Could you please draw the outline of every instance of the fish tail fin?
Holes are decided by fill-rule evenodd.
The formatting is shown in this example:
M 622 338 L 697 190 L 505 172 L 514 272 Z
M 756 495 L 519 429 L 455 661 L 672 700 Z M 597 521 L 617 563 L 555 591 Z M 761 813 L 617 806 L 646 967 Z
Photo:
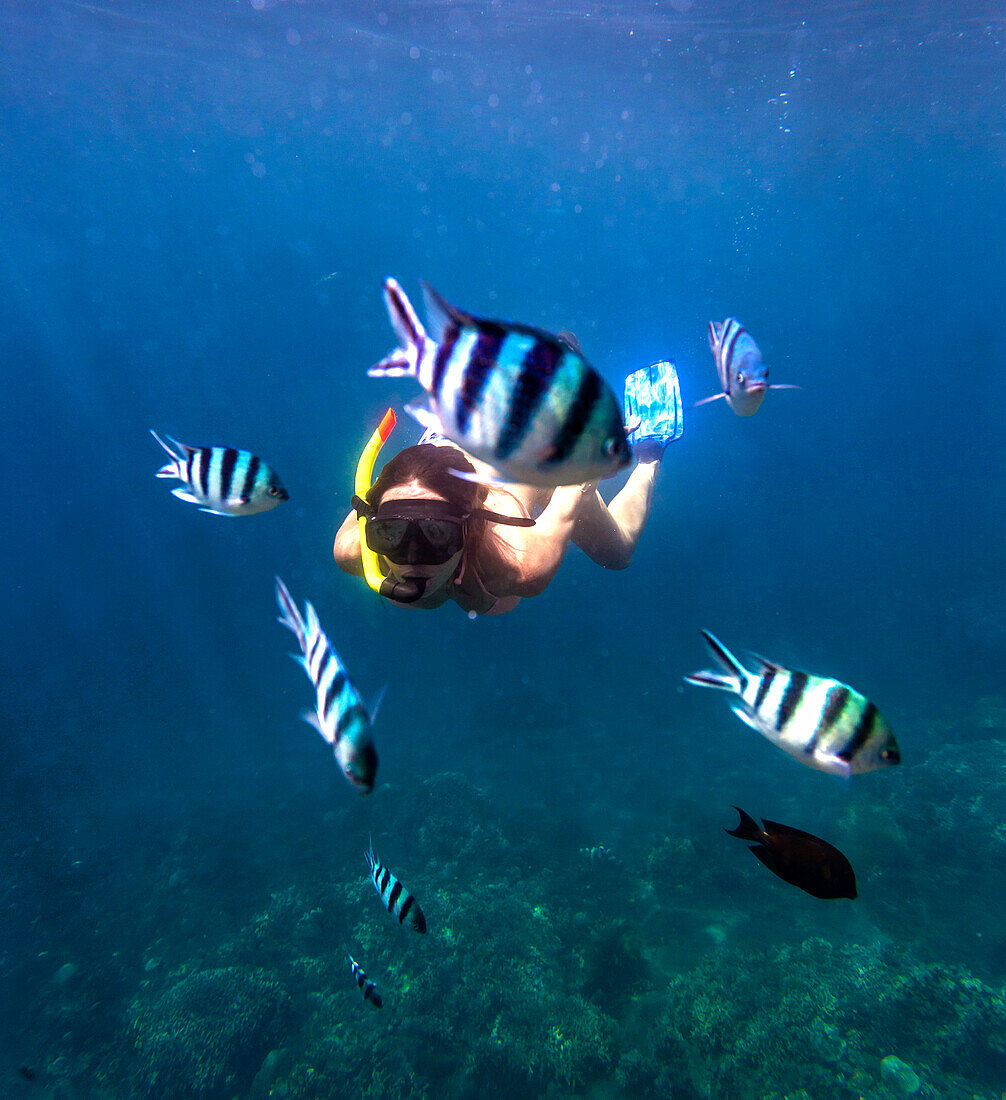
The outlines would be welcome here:
M 154 430 L 150 429 L 151 434 L 163 449 L 170 457 L 172 461 L 161 467 L 154 476 L 161 478 L 179 478 L 186 481 L 185 472 L 186 458 L 184 450 L 174 440 L 170 441 L 180 448 L 180 453 L 173 450 Z
M 747 672 L 737 659 L 716 637 L 706 630 L 702 630 L 702 634 L 714 655 L 727 672 L 702 671 L 685 676 L 686 682 L 699 686 L 705 686 L 738 694 L 742 694 L 750 678 Z
M 710 671 L 699 671 L 682 677 L 686 682 L 695 686 L 703 686 L 734 693 L 739 693 L 739 686 L 735 678 L 721 673 Z
M 321 626 L 316 611 L 310 601 L 305 601 L 306 627 L 306 633 L 308 637 L 313 635 L 322 633 Z
M 277 621 L 292 631 L 297 638 L 302 652 L 306 649 L 306 630 L 304 622 L 296 605 L 282 580 L 275 576 L 277 602 L 282 614 L 277 617 Z
M 728 834 L 753 843 L 759 843 L 765 840 L 765 832 L 750 815 L 735 805 L 734 808 L 741 817 L 738 826 L 735 830 L 724 829 Z
M 369 376 L 399 377 L 403 376 L 414 377 L 420 380 L 420 369 L 424 359 L 424 353 L 429 339 L 410 301 L 396 280 L 390 277 L 385 280 L 383 294 L 389 319 L 399 341 L 399 347 L 367 371 Z

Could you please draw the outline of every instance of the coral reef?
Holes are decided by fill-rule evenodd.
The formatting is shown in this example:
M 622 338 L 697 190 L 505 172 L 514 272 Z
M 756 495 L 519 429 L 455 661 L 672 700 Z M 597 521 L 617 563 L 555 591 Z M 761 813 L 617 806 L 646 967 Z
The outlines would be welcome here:
M 207 1100 L 228 1097 L 247 1089 L 276 1038 L 282 1033 L 289 1008 L 288 997 L 279 982 L 266 971 L 232 967 L 189 973 L 156 997 L 141 996 L 131 1005 L 129 1025 L 142 1068 L 138 1072 L 135 1084 L 137 1094 L 156 1100 L 185 1096 Z
M 762 1097 L 781 1090 L 791 1093 L 804 1089 L 813 1097 L 858 1097 L 877 1083 L 882 1059 L 893 1051 L 911 1063 L 930 1091 L 941 1098 L 973 1096 L 975 1087 L 986 1087 L 990 1097 L 1006 1075 L 1006 999 L 964 971 L 919 962 L 878 944 L 841 946 L 815 938 L 798 947 L 785 948 L 763 957 L 731 951 L 714 957 L 672 983 L 655 1048 L 656 1060 L 672 1065 L 686 1094 L 698 1097 Z
M 883 801 L 869 794 L 848 805 L 841 823 L 853 846 L 864 836 L 877 847 L 861 861 L 867 905 L 824 906 L 790 890 L 729 849 L 719 849 L 719 820 L 704 834 L 678 831 L 638 838 L 560 829 L 489 797 L 457 773 L 443 773 L 408 790 L 385 786 L 375 793 L 375 817 L 352 803 L 309 819 L 317 834 L 298 846 L 294 827 L 264 838 L 254 858 L 283 870 L 250 876 L 197 940 L 191 916 L 211 907 L 219 886 L 206 871 L 215 862 L 194 839 L 167 849 L 164 866 L 152 869 L 154 913 L 142 914 L 120 961 L 102 986 L 102 969 L 77 952 L 74 971 L 48 967 L 45 999 L 35 1018 L 60 1040 L 42 1067 L 64 1097 L 319 1100 L 333 1096 L 475 1100 L 487 1089 L 512 1097 L 668 1100 L 890 1097 L 910 1094 L 954 1100 L 991 1099 L 1006 1074 L 1006 1000 L 967 969 L 927 959 L 923 920 L 906 916 L 904 898 L 948 928 L 955 902 L 926 887 L 941 837 L 919 839 L 922 797 L 946 827 L 992 861 L 1003 842 L 988 814 L 1006 776 L 1004 747 L 974 743 L 936 752 Z M 386 919 L 361 855 L 372 826 L 375 843 L 407 881 L 428 915 L 429 933 L 419 938 Z M 380 985 L 385 1008 L 374 1014 L 361 1001 L 344 956 L 348 947 Z M 75 1024 L 100 993 L 121 1012 L 103 1014 L 104 1030 Z M 996 872 L 954 863 L 954 874 L 970 886 Z M 906 935 L 884 937 L 863 912 L 892 927 L 900 914 Z M 935 810 L 932 789 L 950 772 L 955 787 Z M 611 858 L 584 856 L 603 839 Z

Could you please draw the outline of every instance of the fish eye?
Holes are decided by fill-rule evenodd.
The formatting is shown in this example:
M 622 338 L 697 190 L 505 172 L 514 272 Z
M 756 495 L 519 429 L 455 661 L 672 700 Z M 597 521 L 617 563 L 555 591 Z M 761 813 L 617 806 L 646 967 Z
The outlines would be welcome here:
M 742 373 L 737 374 L 737 382 L 742 385 L 745 383 L 746 379 L 745 375 Z
M 613 457 L 619 450 L 619 440 L 615 437 L 610 437 L 605 440 L 602 449 L 606 457 Z
M 270 485 L 268 491 L 270 495 L 274 496 L 279 495 L 279 491 L 278 487 L 274 485 Z

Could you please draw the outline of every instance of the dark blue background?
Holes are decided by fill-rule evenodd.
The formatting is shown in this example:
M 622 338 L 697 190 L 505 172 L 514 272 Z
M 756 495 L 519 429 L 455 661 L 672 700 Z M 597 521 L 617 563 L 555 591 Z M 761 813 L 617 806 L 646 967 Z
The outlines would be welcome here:
M 1002 115 L 1003 21 L 994 4 L 880 6 L 778 3 L 754 20 L 743 3 L 586 4 L 580 18 L 531 5 L 317 3 L 9 2 L 0 8 L 0 437 L 4 441 L 2 843 L 18 884 L 7 887 L 16 929 L 5 964 L 16 990 L 31 979 L 36 952 L 74 921 L 74 896 L 59 889 L 62 868 L 111 843 L 127 862 L 136 821 L 182 823 L 207 804 L 232 804 L 251 821 L 353 796 L 298 713 L 312 697 L 273 613 L 272 575 L 313 603 L 365 696 L 389 685 L 377 730 L 382 779 L 402 785 L 447 768 L 497 783 L 500 798 L 541 797 L 575 815 L 582 774 L 609 773 L 610 813 L 656 818 L 670 789 L 703 784 L 739 756 L 815 810 L 852 793 L 782 759 L 707 694 L 681 690 L 681 675 L 706 663 L 699 627 L 788 664 L 847 680 L 877 700 L 913 760 L 968 726 L 977 697 L 1000 694 L 1006 641 L 1002 365 L 1006 360 L 1006 118 Z M 413 293 L 421 277 L 468 310 L 572 331 L 612 384 L 654 358 L 677 358 L 687 410 L 685 435 L 663 463 L 650 524 L 629 572 L 606 575 L 573 550 L 548 592 L 504 618 L 470 622 L 453 606 L 426 616 L 387 608 L 331 563 L 331 539 L 347 508 L 357 453 L 385 408 L 416 396 L 413 384 L 366 379 L 365 369 L 394 346 L 379 286 L 392 273 Z M 234 522 L 171 499 L 149 427 L 188 442 L 246 446 L 274 463 L 292 496 L 276 513 Z M 716 386 L 705 324 L 736 314 L 757 338 L 775 380 L 803 388 L 771 394 L 754 420 L 736 419 L 723 403 L 689 409 Z M 413 442 L 418 431 L 404 418 L 392 442 Z M 720 824 L 722 802 L 701 811 Z

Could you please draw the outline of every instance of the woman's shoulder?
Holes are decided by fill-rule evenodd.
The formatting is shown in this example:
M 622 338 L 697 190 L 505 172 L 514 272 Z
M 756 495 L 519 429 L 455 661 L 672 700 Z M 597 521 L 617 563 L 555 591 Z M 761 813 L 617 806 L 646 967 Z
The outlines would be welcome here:
M 488 490 L 483 507 L 503 515 L 516 518 L 530 518 L 535 501 L 536 490 L 531 487 L 518 485 L 507 488 L 491 485 Z

